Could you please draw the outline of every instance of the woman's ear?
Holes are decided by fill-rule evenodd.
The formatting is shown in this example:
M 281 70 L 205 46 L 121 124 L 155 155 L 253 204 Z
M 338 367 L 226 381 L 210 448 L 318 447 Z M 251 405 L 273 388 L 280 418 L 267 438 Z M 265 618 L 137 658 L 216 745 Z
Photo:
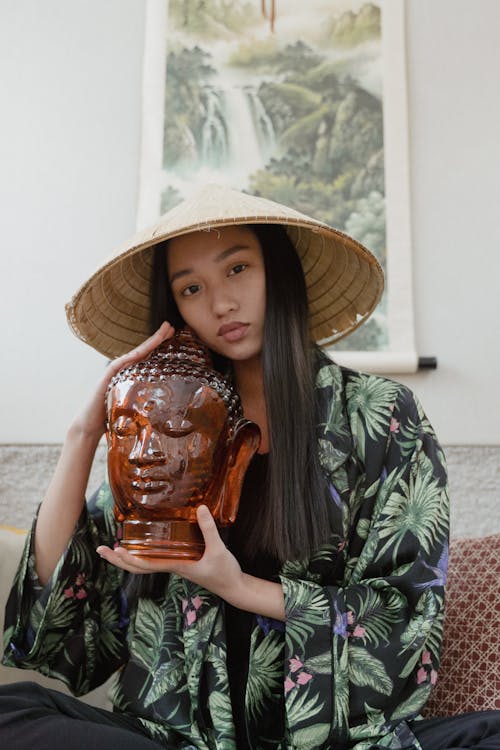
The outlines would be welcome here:
M 245 474 L 252 458 L 260 445 L 260 429 L 255 423 L 242 418 L 235 425 L 232 437 L 226 447 L 227 455 L 219 485 L 218 497 L 215 502 L 212 513 L 216 522 L 219 526 L 227 526 L 235 521 Z

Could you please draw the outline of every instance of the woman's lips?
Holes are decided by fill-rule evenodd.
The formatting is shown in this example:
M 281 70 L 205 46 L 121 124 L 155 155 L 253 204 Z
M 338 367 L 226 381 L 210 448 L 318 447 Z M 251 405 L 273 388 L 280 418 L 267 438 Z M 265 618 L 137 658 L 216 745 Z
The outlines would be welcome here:
M 240 322 L 234 322 L 225 324 L 219 328 L 217 335 L 225 339 L 226 341 L 231 342 L 237 341 L 244 337 L 249 326 L 249 324 Z

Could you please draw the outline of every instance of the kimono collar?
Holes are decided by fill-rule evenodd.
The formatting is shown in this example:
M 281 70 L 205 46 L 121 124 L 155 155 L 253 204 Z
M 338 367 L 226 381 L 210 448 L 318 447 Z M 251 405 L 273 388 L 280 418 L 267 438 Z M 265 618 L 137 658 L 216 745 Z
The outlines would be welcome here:
M 343 372 L 341 368 L 321 353 L 315 384 L 318 410 L 317 438 L 320 464 L 328 477 L 344 465 L 353 451 L 353 441 L 346 409 Z

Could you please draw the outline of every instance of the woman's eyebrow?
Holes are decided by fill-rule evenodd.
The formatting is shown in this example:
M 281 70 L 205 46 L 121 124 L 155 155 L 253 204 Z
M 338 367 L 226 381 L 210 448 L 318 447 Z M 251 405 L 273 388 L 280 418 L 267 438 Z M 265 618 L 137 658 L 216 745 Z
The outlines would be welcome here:
M 187 269 L 180 270 L 176 272 L 170 277 L 169 282 L 171 284 L 178 278 L 191 274 L 195 271 L 194 270 L 189 268 Z
M 238 244 L 230 247 L 224 250 L 218 255 L 214 258 L 215 262 L 219 262 L 225 259 L 231 255 L 241 250 L 248 249 L 248 245 Z
M 241 250 L 248 249 L 248 245 L 241 244 L 237 244 L 225 249 L 219 254 L 214 258 L 214 262 L 220 262 L 224 260 L 228 257 L 237 252 Z M 186 268 L 175 272 L 170 278 L 169 282 L 171 284 L 177 279 L 194 273 L 194 269 L 190 268 Z

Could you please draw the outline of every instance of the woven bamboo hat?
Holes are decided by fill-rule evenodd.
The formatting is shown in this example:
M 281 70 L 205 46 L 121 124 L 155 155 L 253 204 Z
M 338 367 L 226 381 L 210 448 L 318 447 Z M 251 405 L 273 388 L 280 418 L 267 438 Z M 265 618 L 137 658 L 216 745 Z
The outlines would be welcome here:
M 279 224 L 284 226 L 300 257 L 304 271 L 308 294 L 311 336 L 321 345 L 331 344 L 356 329 L 371 313 L 380 299 L 383 288 L 383 272 L 376 258 L 363 245 L 336 229 L 281 204 L 216 185 L 207 185 L 188 199 L 164 214 L 155 225 L 140 232 L 111 255 L 81 287 L 66 306 L 68 321 L 77 336 L 107 357 L 116 357 L 130 350 L 149 336 L 150 296 L 150 279 L 154 246 L 170 238 L 191 232 L 231 225 L 256 224 Z

